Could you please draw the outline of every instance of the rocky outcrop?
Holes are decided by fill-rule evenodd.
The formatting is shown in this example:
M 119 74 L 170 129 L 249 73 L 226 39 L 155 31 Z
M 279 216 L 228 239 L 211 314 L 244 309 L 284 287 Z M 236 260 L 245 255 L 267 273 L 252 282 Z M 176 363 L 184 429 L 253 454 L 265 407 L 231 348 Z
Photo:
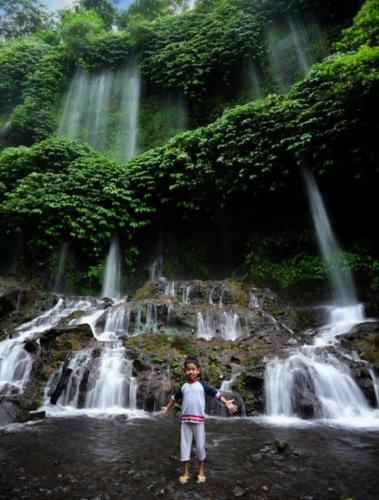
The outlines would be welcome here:
M 91 310 L 96 312 L 96 321 L 92 326 L 97 335 L 109 327 L 122 342 L 127 358 L 133 361 L 133 375 L 137 383 L 137 407 L 156 412 L 168 399 L 173 390 L 183 382 L 183 362 L 188 357 L 198 357 L 202 368 L 202 377 L 218 388 L 223 388 L 227 396 L 238 403 L 240 414 L 255 415 L 263 414 L 265 405 L 264 379 L 267 362 L 275 356 L 288 356 L 288 349 L 312 341 L 312 336 L 301 332 L 299 326 L 302 313 L 305 326 L 315 326 L 321 317 L 321 308 L 313 315 L 303 309 L 283 306 L 277 296 L 267 289 L 252 288 L 235 281 L 182 281 L 170 282 L 159 280 L 147 284 L 136 292 L 130 301 L 113 303 L 111 299 L 101 301 L 94 298 L 85 298 Z M 55 323 L 55 326 L 25 341 L 24 348 L 33 358 L 32 379 L 22 398 L 6 401 L 2 410 L 3 420 L 25 419 L 27 411 L 33 409 L 41 399 L 48 380 L 50 402 L 54 405 L 67 389 L 72 371 L 72 361 L 78 353 L 85 353 L 85 361 L 76 390 L 78 408 L 84 407 L 88 390 L 93 387 L 104 350 L 104 343 L 95 341 L 90 325 L 76 321 L 83 317 L 83 310 L 74 308 L 72 313 Z M 359 325 L 340 340 L 351 370 L 369 400 L 374 404 L 375 397 L 370 371 L 378 349 L 378 322 Z M 305 369 L 294 382 L 293 407 L 297 415 L 303 418 L 319 417 L 319 407 L 311 377 L 306 376 Z M 210 399 L 206 404 L 209 413 L 226 416 L 222 406 Z M 355 350 L 359 353 L 355 358 L 348 353 Z M 335 355 L 344 357 L 339 348 Z

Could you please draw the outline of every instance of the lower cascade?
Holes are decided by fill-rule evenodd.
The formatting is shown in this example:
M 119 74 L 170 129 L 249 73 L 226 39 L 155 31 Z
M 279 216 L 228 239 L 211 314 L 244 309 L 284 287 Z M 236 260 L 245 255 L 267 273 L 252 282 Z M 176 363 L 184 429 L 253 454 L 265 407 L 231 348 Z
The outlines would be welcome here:
M 95 307 L 93 311 L 72 323 L 90 325 L 96 342 L 93 346 L 75 353 L 68 363 L 64 363 L 58 371 L 52 374 L 47 384 L 45 395 L 47 408 L 51 409 L 51 404 L 62 410 L 79 409 L 100 410 L 105 412 L 122 411 L 128 409 L 132 410 L 136 409 L 137 384 L 133 374 L 133 362 L 127 358 L 126 351 L 118 337 L 128 334 L 130 312 L 123 303 L 104 310 Z
M 329 320 L 327 324 L 307 332 L 314 335 L 312 345 L 305 345 L 299 348 L 292 349 L 288 358 L 284 359 L 274 358 L 267 364 L 265 372 L 265 385 L 266 415 L 282 421 L 288 418 L 321 419 L 330 419 L 353 425 L 363 423 L 378 425 L 379 411 L 371 408 L 362 390 L 357 383 L 348 365 L 336 356 L 338 344 L 341 337 L 346 334 L 356 325 L 369 320 L 365 319 L 362 303 L 350 306 L 342 307 L 328 307 Z M 373 371 L 371 377 L 375 379 L 375 375 Z
M 332 351 L 337 345 L 341 336 L 348 333 L 356 325 L 369 321 L 365 317 L 363 305 L 358 302 L 353 277 L 349 270 L 343 270 L 340 257 L 341 251 L 333 231 L 320 191 L 312 174 L 306 170 L 304 176 L 307 189 L 312 217 L 321 254 L 327 267 L 334 306 L 328 306 L 328 323 L 315 330 L 307 332 L 314 335 L 313 344 L 294 349 L 286 359 L 275 358 L 266 365 L 265 377 L 266 414 L 272 417 L 290 417 L 332 419 L 356 424 L 363 419 L 371 420 L 379 416 L 378 411 L 371 409 L 362 391 L 356 383 L 348 366 L 337 358 Z

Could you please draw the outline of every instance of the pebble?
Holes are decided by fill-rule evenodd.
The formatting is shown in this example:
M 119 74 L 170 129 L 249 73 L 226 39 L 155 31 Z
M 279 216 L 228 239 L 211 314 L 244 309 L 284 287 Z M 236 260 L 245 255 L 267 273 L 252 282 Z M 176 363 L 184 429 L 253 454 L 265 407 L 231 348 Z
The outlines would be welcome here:
M 245 495 L 247 491 L 237 485 L 232 491 L 234 496 L 236 497 L 240 497 Z
M 265 484 L 263 487 L 262 485 L 262 490 L 268 492 L 269 490 L 269 489 Z

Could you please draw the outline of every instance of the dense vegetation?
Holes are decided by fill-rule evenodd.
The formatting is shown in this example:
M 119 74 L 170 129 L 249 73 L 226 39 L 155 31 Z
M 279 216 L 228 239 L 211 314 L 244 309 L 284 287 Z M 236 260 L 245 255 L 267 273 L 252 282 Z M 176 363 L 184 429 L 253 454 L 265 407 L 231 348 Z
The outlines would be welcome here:
M 118 32 L 109 31 L 109 10 L 105 8 L 106 0 L 81 1 L 78 10 L 62 12 L 60 24 L 40 31 L 36 25 L 34 37 L 0 44 L 0 89 L 6 89 L 6 107 L 0 102 L 0 114 L 8 114 L 14 106 L 21 105 L 20 111 L 16 108 L 10 117 L 12 132 L 9 140 L 14 144 L 26 144 L 46 138 L 56 130 L 63 93 L 76 66 L 96 70 L 122 65 L 133 54 L 137 54 L 147 93 L 165 90 L 178 92 L 192 100 L 193 125 L 206 123 L 218 115 L 226 106 L 246 99 L 243 93 L 248 68 L 254 61 L 262 75 L 262 84 L 266 93 L 275 88 L 267 68 L 264 26 L 285 14 L 299 15 L 303 12 L 309 12 L 320 17 L 322 13 L 335 28 L 349 20 L 349 11 L 360 2 L 351 0 L 348 7 L 325 10 L 317 3 L 300 1 L 282 2 L 273 10 L 272 2 L 239 0 L 210 2 L 200 2 L 197 9 L 180 15 L 160 17 L 162 2 L 156 14 L 149 16 L 151 6 L 149 0 L 141 1 L 139 11 L 129 13 L 124 29 Z M 36 120 L 27 120 L 35 112 Z M 29 44 L 33 50 L 27 54 Z M 29 4 L 33 0 L 22 0 Z
M 236 0 L 231 2 L 201 2 L 196 10 L 176 16 L 145 18 L 139 13 L 126 19 L 126 29 L 118 33 L 108 32 L 98 11 L 66 13 L 54 36 L 61 36 L 65 43 L 56 45 L 52 36 L 50 42 L 25 39 L 4 43 L 0 51 L 0 82 L 3 113 L 12 112 L 12 141 L 34 146 L 5 147 L 0 157 L 0 212 L 2 224 L 10 234 L 20 233 L 28 244 L 24 256 L 46 266 L 61 242 L 70 240 L 87 278 L 100 278 L 102 258 L 116 230 L 124 244 L 124 259 L 130 264 L 140 251 L 140 229 L 158 221 L 160 214 L 174 213 L 176 220 L 215 219 L 220 210 L 230 211 L 238 225 L 240 213 L 246 219 L 255 215 L 263 207 L 287 199 L 288 211 L 299 187 L 299 170 L 306 164 L 330 183 L 343 174 L 346 183 L 355 184 L 360 197 L 378 179 L 376 143 L 378 132 L 374 103 L 378 96 L 377 6 L 375 0 L 368 0 L 356 17 L 354 25 L 344 31 L 337 47 L 340 52 L 315 65 L 305 79 L 295 85 L 285 95 L 269 94 L 265 98 L 230 108 L 208 126 L 185 132 L 123 165 L 99 154 L 83 143 L 51 135 L 55 128 L 62 94 L 76 64 L 91 68 L 114 66 L 134 51 L 139 55 L 146 87 L 180 91 L 200 103 L 210 92 L 232 84 L 236 61 L 256 61 L 263 65 L 262 31 L 273 4 L 267 0 L 259 10 L 254 2 Z M 245 265 L 252 278 L 259 282 L 275 281 L 281 286 L 291 286 L 302 280 L 324 280 L 325 269 L 309 243 L 312 239 L 305 232 L 302 238 L 287 238 L 283 253 L 272 256 L 272 248 L 284 241 L 279 234 L 274 243 L 264 234 L 252 238 L 246 252 Z M 365 271 L 373 286 L 377 287 L 378 262 L 368 251 L 356 248 L 345 252 L 346 261 L 353 267 Z M 308 2 L 292 2 L 293 13 L 301 10 Z M 290 3 L 284 2 L 279 4 L 285 12 Z M 16 83 L 16 91 L 12 92 L 11 80 Z M 74 40 L 84 33 L 79 44 Z M 340 11 L 338 22 L 344 21 Z M 317 2 L 312 5 L 317 13 Z

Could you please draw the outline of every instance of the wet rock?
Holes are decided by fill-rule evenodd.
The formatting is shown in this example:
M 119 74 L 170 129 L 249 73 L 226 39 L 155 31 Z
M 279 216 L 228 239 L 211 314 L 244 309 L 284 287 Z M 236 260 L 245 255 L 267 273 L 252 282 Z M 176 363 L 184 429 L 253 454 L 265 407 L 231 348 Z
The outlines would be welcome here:
M 33 340 L 28 340 L 24 342 L 24 348 L 28 353 L 33 354 L 39 351 L 39 345 L 37 341 Z
M 62 393 L 66 388 L 70 378 L 71 372 L 72 374 L 72 369 L 68 367 L 69 363 L 69 359 L 67 359 L 64 363 L 63 367 L 62 368 L 62 372 L 57 384 L 50 397 L 50 403 L 56 405 L 57 401 Z
M 298 417 L 305 419 L 310 419 L 316 417 L 320 412 L 320 404 L 316 396 L 314 384 L 311 377 L 308 372 L 308 368 L 305 364 L 302 369 L 297 371 L 294 375 L 294 379 L 292 397 L 292 402 L 294 411 Z
M 32 420 L 40 420 L 45 418 L 46 416 L 46 412 L 44 411 L 40 411 L 36 410 L 34 411 L 30 411 L 29 414 L 29 419 Z
M 232 492 L 235 497 L 241 497 L 246 495 L 248 491 L 239 486 L 237 486 L 233 488 Z
M 28 420 L 28 413 L 27 408 L 24 407 L 21 395 L 16 397 L 2 397 L 0 404 L 0 426 L 7 425 L 14 422 L 24 422 Z
M 92 330 L 88 324 L 79 325 L 53 328 L 41 334 L 40 339 L 41 347 L 46 350 L 53 348 L 63 348 L 75 350 L 80 350 L 72 347 L 78 347 L 85 346 L 89 341 L 93 339 Z
M 137 375 L 141 372 L 147 371 L 151 371 L 152 369 L 152 364 L 146 360 L 139 359 L 135 359 L 133 363 L 133 370 L 135 375 Z
M 244 383 L 247 389 L 254 391 L 260 391 L 263 389 L 264 381 L 264 373 L 265 369 L 263 365 L 252 369 L 248 369 L 244 375 Z
M 275 440 L 274 445 L 275 443 L 276 448 L 279 453 L 284 453 L 289 448 L 289 444 L 288 441 L 284 440 Z
M 379 321 L 371 321 L 369 322 L 364 322 L 354 326 L 348 333 L 344 335 L 343 339 L 345 340 L 343 341 L 350 340 L 354 340 L 363 336 L 363 337 L 367 335 L 367 333 L 378 333 L 379 335 Z

